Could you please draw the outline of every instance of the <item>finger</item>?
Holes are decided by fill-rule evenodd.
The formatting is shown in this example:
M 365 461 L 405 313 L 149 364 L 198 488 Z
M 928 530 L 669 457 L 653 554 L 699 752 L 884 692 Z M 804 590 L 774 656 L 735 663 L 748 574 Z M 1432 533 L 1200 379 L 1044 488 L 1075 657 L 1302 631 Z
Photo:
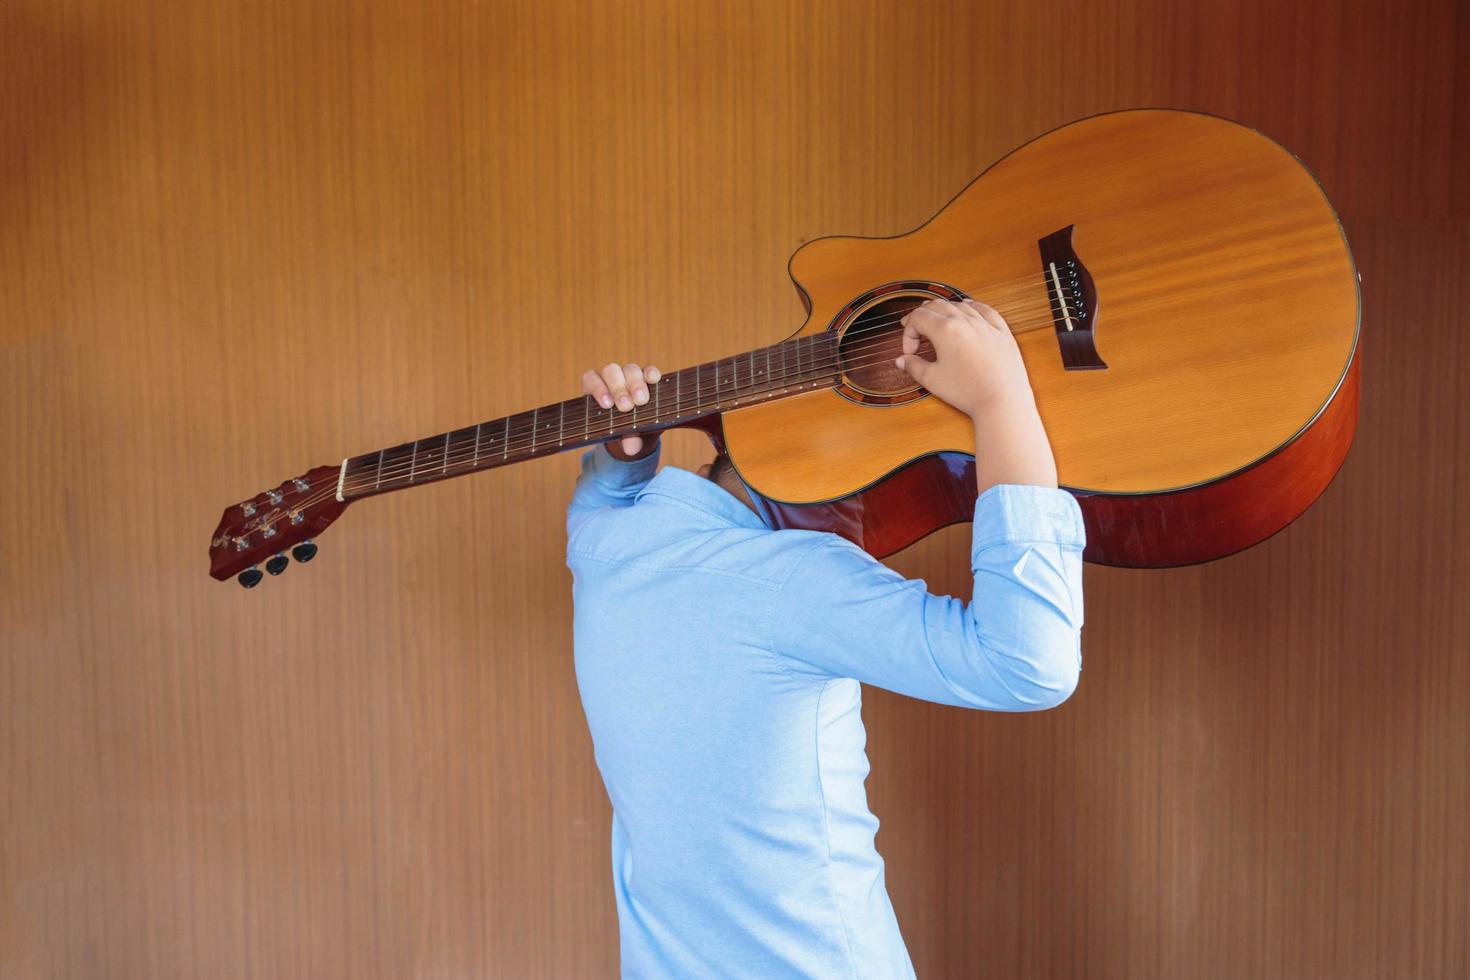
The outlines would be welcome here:
M 634 408 L 622 367 L 615 363 L 610 363 L 603 368 L 601 373 L 604 380 L 607 385 L 618 408 L 624 412 Z
M 639 436 L 634 435 L 621 438 L 621 446 L 623 451 L 626 455 L 633 456 L 638 454 L 643 449 L 643 439 Z
M 650 383 L 657 383 L 662 377 L 661 371 L 653 365 L 649 365 L 644 370 L 645 379 Z
M 902 327 L 901 338 L 901 351 L 906 354 L 916 353 L 920 346 L 921 340 L 916 325 L 911 324 L 911 318 L 918 312 L 917 307 L 899 319 Z
M 640 405 L 647 403 L 649 397 L 647 385 L 642 367 L 635 363 L 628 363 L 623 366 L 623 370 L 629 392 L 635 404 Z
M 582 389 L 584 394 L 589 394 L 604 408 L 611 408 L 613 404 L 613 399 L 601 376 L 595 370 L 589 369 L 582 375 Z
M 921 341 L 917 334 L 912 334 L 906 327 L 901 337 L 901 349 L 904 354 L 913 354 L 917 352 L 921 345 Z
M 989 324 L 997 328 L 1009 331 L 1008 325 L 1003 316 L 994 308 L 982 302 L 973 301 L 973 306 Z
M 922 386 L 929 371 L 934 366 L 934 362 L 921 357 L 916 354 L 908 353 L 897 358 L 895 362 L 896 366 L 907 373 L 913 380 Z
M 912 353 L 918 350 L 920 337 L 931 337 L 935 328 L 942 320 L 929 304 L 925 303 L 909 311 L 901 320 L 904 328 L 903 339 L 903 348 L 906 353 Z
M 979 310 L 977 302 L 973 298 L 967 297 L 957 304 L 957 308 L 972 322 L 977 325 L 985 325 L 987 322 Z

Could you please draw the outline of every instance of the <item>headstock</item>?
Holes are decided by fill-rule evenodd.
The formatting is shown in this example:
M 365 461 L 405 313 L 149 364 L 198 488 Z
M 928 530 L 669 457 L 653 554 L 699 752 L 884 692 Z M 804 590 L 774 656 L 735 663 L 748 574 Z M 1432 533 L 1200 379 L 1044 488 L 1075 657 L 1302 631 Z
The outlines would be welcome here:
M 238 574 L 240 583 L 249 589 L 261 580 L 261 572 L 255 566 L 263 562 L 270 574 L 279 575 L 288 565 L 287 548 L 299 562 L 309 561 L 315 555 L 316 545 L 310 540 L 333 523 L 348 505 L 336 497 L 340 470 L 338 466 L 322 466 L 226 509 L 212 538 L 210 548 L 211 576 L 222 581 Z

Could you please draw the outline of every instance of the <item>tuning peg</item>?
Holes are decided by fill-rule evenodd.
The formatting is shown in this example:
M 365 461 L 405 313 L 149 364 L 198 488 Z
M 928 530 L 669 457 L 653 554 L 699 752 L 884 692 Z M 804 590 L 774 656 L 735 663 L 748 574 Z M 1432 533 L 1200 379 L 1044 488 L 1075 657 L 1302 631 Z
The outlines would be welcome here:
M 289 563 L 289 559 L 284 554 L 278 553 L 266 562 L 266 571 L 272 575 L 277 576 L 287 569 Z
M 292 555 L 298 563 L 305 563 L 310 561 L 316 556 L 318 548 L 312 541 L 308 540 L 294 547 L 291 552 Z
M 237 577 L 239 584 L 245 588 L 250 589 L 259 584 L 263 577 L 261 572 L 258 568 L 252 567 L 241 572 Z

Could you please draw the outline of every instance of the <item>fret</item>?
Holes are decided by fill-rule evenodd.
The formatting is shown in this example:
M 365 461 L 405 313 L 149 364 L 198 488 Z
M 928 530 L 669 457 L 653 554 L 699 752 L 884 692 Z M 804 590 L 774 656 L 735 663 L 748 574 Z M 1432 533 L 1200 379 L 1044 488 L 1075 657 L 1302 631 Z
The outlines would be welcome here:
M 502 435 L 502 460 L 508 458 L 509 435 L 511 415 L 504 418 L 504 427 Z
M 536 447 L 538 415 L 539 415 L 539 407 L 533 409 L 530 431 L 530 435 L 531 439 L 530 444 L 527 448 L 527 453 L 534 453 Z
M 475 425 L 475 432 L 474 453 L 471 465 L 473 467 L 478 468 L 479 464 L 480 445 L 483 423 Z
M 693 368 L 695 376 L 695 400 L 696 412 L 701 403 L 700 380 L 702 365 L 697 365 Z
M 719 389 L 720 382 L 719 379 L 719 360 L 714 361 L 714 396 L 716 403 L 715 408 L 720 408 L 719 401 L 720 394 Z
M 413 448 L 410 444 L 401 444 L 395 447 L 390 447 L 382 451 L 379 470 L 380 484 L 389 486 L 406 483 L 406 479 L 402 472 L 402 463 L 406 457 L 410 459 Z
M 654 416 L 656 420 L 659 419 L 660 411 L 660 394 L 661 382 L 655 382 L 653 386 L 654 394 Z
M 449 457 L 449 445 L 450 433 L 446 432 L 444 437 L 443 456 L 441 463 L 441 474 L 446 473 Z
M 588 395 L 583 398 L 584 433 L 583 440 L 584 443 L 590 441 L 590 426 L 591 404 L 592 396 Z
M 682 418 L 682 371 L 679 371 L 674 374 L 675 382 L 674 388 L 676 400 L 676 419 Z
M 385 449 L 380 449 L 377 455 L 377 461 L 374 485 L 375 492 L 381 484 L 383 460 Z
M 561 402 L 560 407 L 558 429 L 558 447 L 563 446 L 564 440 L 565 402 Z
M 738 357 L 732 357 L 732 393 L 737 392 L 739 387 L 738 376 Z
M 772 385 L 775 383 L 775 379 L 771 372 L 771 346 L 768 345 L 765 349 L 766 361 L 766 386 L 767 397 L 769 397 L 772 389 Z
M 415 477 L 415 472 L 417 464 L 417 456 L 419 440 L 415 440 L 413 444 L 409 475 L 408 479 L 411 484 Z
M 474 468 L 474 462 L 471 456 L 471 446 L 477 444 L 478 438 L 478 427 L 467 427 L 451 431 L 446 449 L 446 455 L 457 468 Z

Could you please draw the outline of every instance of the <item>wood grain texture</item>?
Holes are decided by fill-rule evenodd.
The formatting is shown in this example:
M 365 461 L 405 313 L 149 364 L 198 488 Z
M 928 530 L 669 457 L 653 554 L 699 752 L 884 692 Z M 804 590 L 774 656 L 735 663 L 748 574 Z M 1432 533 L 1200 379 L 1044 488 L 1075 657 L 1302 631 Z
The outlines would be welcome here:
M 791 260 L 791 273 L 813 305 L 803 333 L 825 333 L 854 297 L 899 278 L 950 284 L 999 309 L 1016 334 L 1064 485 L 1084 491 L 1124 493 L 1171 491 L 1209 482 L 1256 463 L 1287 443 L 1322 410 L 1347 370 L 1357 335 L 1359 307 L 1354 267 L 1333 211 L 1311 176 L 1283 149 L 1259 133 L 1210 115 L 1147 110 L 1097 115 L 1038 137 L 1000 159 L 920 227 L 891 239 L 826 238 L 807 244 Z M 732 458 L 746 480 L 766 495 L 790 503 L 824 502 L 864 486 L 926 451 L 973 451 L 973 429 L 964 414 L 932 397 L 878 410 L 826 390 L 728 411 L 724 426 Z M 1065 370 L 1052 324 L 1052 306 L 1039 272 L 1038 240 L 1075 223 L 1075 246 L 1097 283 L 1101 306 L 1093 325 L 1107 370 Z
M 901 3 L 445 2 L 194 3 L 8 0 L 0 4 L 0 533 L 0 977 L 609 977 L 618 961 L 607 855 L 608 812 L 573 684 L 562 516 L 576 461 L 568 456 L 360 504 L 334 528 L 316 561 L 250 593 L 209 580 L 199 547 L 223 506 L 307 466 L 568 396 L 581 366 L 626 357 L 677 367 L 769 343 L 805 319 L 783 270 L 792 250 L 821 234 L 890 235 L 912 228 L 990 161 L 1027 138 L 1082 115 L 1138 105 L 1179 105 L 1239 119 L 1294 150 L 1318 176 L 1342 216 L 1364 283 L 1362 411 L 1356 447 L 1321 501 L 1282 535 L 1225 562 L 1159 573 L 1089 569 L 1082 688 L 1062 709 L 1031 717 L 975 714 L 868 693 L 872 800 L 895 907 L 922 977 L 1458 977 L 1470 974 L 1470 602 L 1469 346 L 1461 313 L 1470 264 L 1470 107 L 1456 53 L 1470 46 L 1463 4 L 1308 0 Z M 892 560 L 940 591 L 966 589 L 968 529 L 956 526 Z M 671 461 L 701 462 L 703 436 L 671 436 Z

